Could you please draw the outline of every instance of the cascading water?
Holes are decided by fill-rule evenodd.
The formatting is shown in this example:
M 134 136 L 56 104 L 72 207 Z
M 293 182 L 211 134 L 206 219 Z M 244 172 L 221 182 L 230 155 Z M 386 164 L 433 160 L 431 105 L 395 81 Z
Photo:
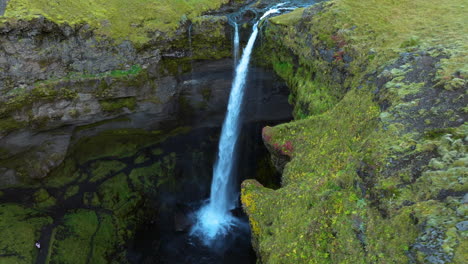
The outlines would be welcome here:
M 233 56 L 234 58 L 234 67 L 236 67 L 238 62 L 239 56 L 239 41 L 240 43 L 239 30 L 238 25 L 235 21 L 234 24 L 234 31 L 235 29 L 234 38 Z
M 216 236 L 227 234 L 231 227 L 237 224 L 237 220 L 231 215 L 230 210 L 235 208 L 238 196 L 229 184 L 232 180 L 233 163 L 236 145 L 240 131 L 239 118 L 243 99 L 244 89 L 248 73 L 248 68 L 252 51 L 258 34 L 258 25 L 260 21 L 270 15 L 286 8 L 279 8 L 284 4 L 279 4 L 269 10 L 254 24 L 252 33 L 244 50 L 241 58 L 236 68 L 235 76 L 230 95 L 227 114 L 222 129 L 218 150 L 218 156 L 214 168 L 213 177 L 209 202 L 196 213 L 197 221 L 193 228 L 191 233 L 197 235 L 208 245 Z M 238 38 L 238 33 L 237 24 L 235 24 L 236 33 Z M 238 40 L 235 39 L 234 43 L 238 45 Z M 237 49 L 234 48 L 234 55 Z

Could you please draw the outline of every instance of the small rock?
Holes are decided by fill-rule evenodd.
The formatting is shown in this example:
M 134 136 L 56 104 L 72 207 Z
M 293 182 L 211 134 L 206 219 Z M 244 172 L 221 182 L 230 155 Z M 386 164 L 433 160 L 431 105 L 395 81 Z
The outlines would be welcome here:
M 458 230 L 463 231 L 467 231 L 468 229 L 468 221 L 464 221 L 457 223 L 456 226 Z
M 461 204 L 467 204 L 468 202 L 468 193 L 466 193 L 463 198 L 461 202 L 463 203 Z

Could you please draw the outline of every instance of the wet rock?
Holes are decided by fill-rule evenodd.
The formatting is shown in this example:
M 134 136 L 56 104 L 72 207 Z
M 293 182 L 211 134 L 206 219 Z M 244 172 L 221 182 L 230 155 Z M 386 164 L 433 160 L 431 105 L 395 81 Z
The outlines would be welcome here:
M 5 186 L 15 185 L 15 184 L 19 183 L 19 181 L 16 177 L 16 171 L 12 169 L 4 168 L 0 168 L 0 186 L 4 187 Z
M 8 0 L 0 0 L 0 16 L 2 16 L 4 14 L 6 6 L 7 6 Z
M 433 228 L 427 228 L 424 232 L 418 239 L 418 241 L 413 245 L 412 249 L 422 252 L 425 256 L 424 260 L 428 263 L 435 264 L 442 264 L 451 262 L 452 257 L 445 252 L 442 248 L 444 241 L 444 233 L 440 230 Z
M 463 197 L 462 202 L 461 200 L 462 204 L 468 204 L 468 193 L 466 193 Z
M 468 221 L 463 221 L 458 223 L 457 222 L 456 226 L 459 231 L 467 231 L 468 229 Z
M 174 230 L 177 232 L 184 232 L 189 230 L 193 223 L 192 222 L 189 216 L 189 212 L 190 213 L 187 209 L 188 208 L 178 208 L 174 214 Z

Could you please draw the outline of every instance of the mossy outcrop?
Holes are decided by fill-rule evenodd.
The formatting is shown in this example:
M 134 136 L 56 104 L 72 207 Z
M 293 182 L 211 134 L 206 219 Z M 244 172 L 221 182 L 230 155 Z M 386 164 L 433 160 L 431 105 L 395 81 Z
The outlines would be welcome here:
M 264 129 L 263 138 L 280 168 L 285 163 L 280 190 L 270 190 L 253 181 L 243 182 L 242 202 L 249 217 L 254 236 L 254 245 L 262 263 L 465 263 L 467 232 L 464 228 L 468 171 L 466 161 L 467 126 L 466 121 L 467 62 L 466 57 L 467 30 L 462 27 L 465 7 L 462 0 L 443 4 L 437 1 L 336 0 L 320 4 L 271 19 L 263 25 L 263 42 L 257 54 L 258 61 L 265 61 L 288 82 L 292 91 L 291 102 L 295 107 L 294 114 L 297 121 Z

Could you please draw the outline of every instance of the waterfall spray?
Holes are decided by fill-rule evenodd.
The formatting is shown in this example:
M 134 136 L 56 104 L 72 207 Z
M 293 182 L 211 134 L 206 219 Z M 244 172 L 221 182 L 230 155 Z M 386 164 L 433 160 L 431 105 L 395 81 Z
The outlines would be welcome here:
M 235 208 L 237 198 L 237 194 L 229 193 L 235 191 L 229 185 L 232 180 L 233 163 L 236 145 L 239 135 L 240 130 L 239 117 L 241 109 L 251 54 L 258 34 L 258 25 L 261 20 L 274 13 L 278 13 L 283 8 L 278 8 L 284 4 L 279 4 L 269 10 L 254 24 L 252 33 L 244 50 L 241 58 L 237 66 L 235 76 L 230 95 L 227 114 L 223 124 L 218 150 L 217 160 L 214 167 L 213 177 L 209 202 L 197 212 L 197 221 L 192 230 L 192 234 L 195 234 L 202 238 L 207 245 L 217 236 L 227 234 L 231 227 L 236 225 L 236 220 L 229 211 Z

